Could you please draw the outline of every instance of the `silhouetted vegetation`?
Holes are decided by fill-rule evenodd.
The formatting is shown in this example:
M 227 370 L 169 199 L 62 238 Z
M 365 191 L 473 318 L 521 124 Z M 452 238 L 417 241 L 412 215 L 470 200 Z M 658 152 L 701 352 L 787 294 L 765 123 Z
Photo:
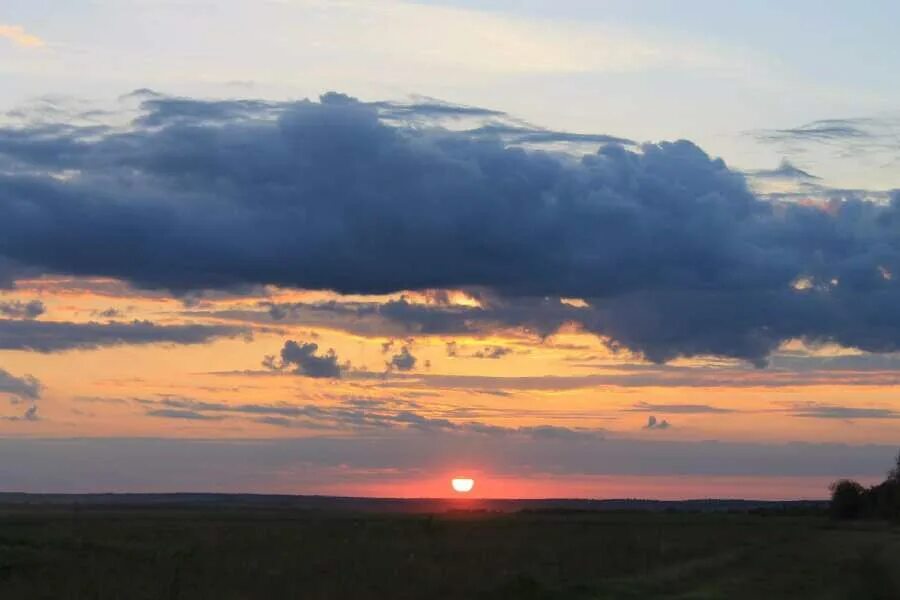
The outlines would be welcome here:
M 851 519 L 864 518 L 900 521 L 900 454 L 898 454 L 894 467 L 889 471 L 887 479 L 883 482 L 867 489 L 857 482 L 850 480 L 840 480 L 832 484 L 831 489 L 832 495 L 829 509 L 832 516 L 837 519 Z
M 860 517 L 863 513 L 865 489 L 862 485 L 855 481 L 844 479 L 836 482 L 831 485 L 831 490 L 832 494 L 830 508 L 830 513 L 834 518 L 843 519 L 851 519 Z

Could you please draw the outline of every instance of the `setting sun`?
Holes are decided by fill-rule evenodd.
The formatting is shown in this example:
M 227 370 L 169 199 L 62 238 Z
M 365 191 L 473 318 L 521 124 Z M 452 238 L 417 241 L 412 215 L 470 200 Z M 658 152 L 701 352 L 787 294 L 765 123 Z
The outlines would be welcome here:
M 474 487 L 475 482 L 474 479 L 468 478 L 455 478 L 451 480 L 451 485 L 454 491 L 458 493 L 469 493 Z

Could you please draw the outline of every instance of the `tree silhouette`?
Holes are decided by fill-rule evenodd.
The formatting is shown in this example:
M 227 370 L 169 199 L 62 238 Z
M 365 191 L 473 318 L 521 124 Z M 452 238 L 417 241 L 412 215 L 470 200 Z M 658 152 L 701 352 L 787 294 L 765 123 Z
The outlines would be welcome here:
M 889 471 L 888 476 L 888 481 L 900 484 L 900 452 L 898 452 L 895 463 L 894 467 Z
M 834 482 L 830 487 L 832 494 L 829 510 L 833 517 L 839 519 L 850 519 L 862 517 L 900 521 L 900 453 L 898 453 L 894 466 L 888 473 L 886 481 L 867 489 L 855 481 L 845 479 Z
M 831 486 L 832 495 L 831 499 L 830 510 L 833 517 L 839 519 L 852 519 L 861 516 L 864 506 L 865 488 L 857 482 L 852 480 L 844 479 L 834 482 Z

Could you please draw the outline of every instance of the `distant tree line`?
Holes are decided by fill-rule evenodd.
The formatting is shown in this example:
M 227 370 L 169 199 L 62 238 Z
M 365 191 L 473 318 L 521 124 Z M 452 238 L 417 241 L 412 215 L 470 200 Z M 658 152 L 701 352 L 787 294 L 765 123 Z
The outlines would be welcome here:
M 900 454 L 898 454 L 895 465 L 889 472 L 886 480 L 879 484 L 866 488 L 858 482 L 847 479 L 838 480 L 832 484 L 830 488 L 832 493 L 829 509 L 832 517 L 839 519 L 874 518 L 900 521 Z

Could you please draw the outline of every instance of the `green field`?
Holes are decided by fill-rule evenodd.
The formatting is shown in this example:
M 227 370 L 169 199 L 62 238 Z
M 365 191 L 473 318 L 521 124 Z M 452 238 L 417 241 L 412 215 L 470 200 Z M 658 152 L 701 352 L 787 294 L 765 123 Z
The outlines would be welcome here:
M 399 515 L 256 508 L 83 508 L 18 506 L 0 509 L 0 599 L 190 598 L 227 599 L 272 598 L 333 599 L 354 598 L 390 599 L 449 598 L 469 599 L 594 598 L 854 598 L 900 598 L 900 528 L 878 523 L 836 524 L 819 516 L 767 516 L 740 514 L 585 512 L 534 514 L 451 513 L 440 515 Z

